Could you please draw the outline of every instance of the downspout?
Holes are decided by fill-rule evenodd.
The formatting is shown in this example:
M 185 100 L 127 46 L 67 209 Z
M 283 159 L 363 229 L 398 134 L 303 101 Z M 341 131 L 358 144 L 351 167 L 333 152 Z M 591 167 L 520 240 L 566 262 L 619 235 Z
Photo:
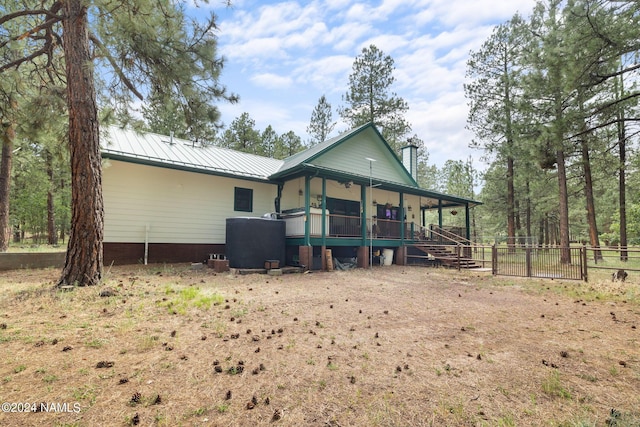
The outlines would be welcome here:
M 277 196 L 274 201 L 274 211 L 278 214 L 282 213 L 281 212 L 281 201 L 282 193 L 284 185 L 283 183 L 279 183 L 277 189 Z
M 147 223 L 145 226 L 145 233 L 144 252 L 144 265 L 148 265 L 148 257 L 149 241 L 148 236 L 150 227 Z

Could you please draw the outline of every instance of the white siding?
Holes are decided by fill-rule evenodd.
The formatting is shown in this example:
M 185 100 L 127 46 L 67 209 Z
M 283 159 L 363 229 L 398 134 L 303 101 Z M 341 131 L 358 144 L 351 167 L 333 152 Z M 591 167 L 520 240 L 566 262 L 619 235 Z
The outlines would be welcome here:
M 270 184 L 141 165 L 109 160 L 103 171 L 103 191 L 105 210 L 105 242 L 144 242 L 147 226 L 149 243 L 199 243 L 212 244 L 225 243 L 226 217 L 259 217 L 274 210 L 274 199 L 277 194 L 277 186 Z M 234 187 L 253 188 L 253 212 L 234 212 Z
M 303 208 L 305 205 L 305 198 L 304 194 L 305 182 L 304 178 L 300 178 L 285 182 L 282 194 L 282 204 L 281 208 L 284 210 L 298 208 Z M 337 181 L 326 179 L 326 187 L 327 197 L 346 200 L 361 201 L 361 189 L 360 185 L 354 184 L 349 188 L 345 188 L 345 186 Z M 310 192 L 310 202 L 313 207 L 320 207 L 320 202 L 317 197 L 322 195 L 322 179 L 318 178 L 311 179 Z

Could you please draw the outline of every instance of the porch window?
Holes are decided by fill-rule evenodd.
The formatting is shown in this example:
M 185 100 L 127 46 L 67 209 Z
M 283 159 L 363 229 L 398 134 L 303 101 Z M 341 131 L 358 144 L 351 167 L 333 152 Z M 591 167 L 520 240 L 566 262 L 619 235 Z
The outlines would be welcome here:
M 239 187 L 235 187 L 234 194 L 234 210 L 244 212 L 253 212 L 253 189 L 243 188 Z

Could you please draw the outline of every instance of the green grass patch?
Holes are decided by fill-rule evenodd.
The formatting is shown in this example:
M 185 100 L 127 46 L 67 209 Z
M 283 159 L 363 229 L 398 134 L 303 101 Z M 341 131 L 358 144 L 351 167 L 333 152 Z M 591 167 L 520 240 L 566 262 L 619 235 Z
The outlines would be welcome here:
M 102 347 L 103 347 L 104 343 L 103 340 L 99 339 L 93 339 L 93 340 L 86 342 L 85 345 L 90 348 L 98 349 Z
M 85 401 L 92 405 L 95 403 L 97 396 L 97 391 L 94 386 L 86 385 L 79 387 L 72 390 L 72 394 L 73 398 L 77 401 Z
M 170 314 L 179 314 L 183 315 L 193 308 L 204 310 L 210 309 L 211 306 L 220 304 L 225 301 L 222 296 L 216 293 L 211 293 L 198 287 L 192 286 L 184 288 L 180 290 L 176 290 L 169 286 L 166 286 L 164 292 L 167 295 L 172 295 L 172 298 L 162 301 L 159 305 L 166 307 Z
M 559 372 L 555 370 L 550 373 L 548 377 L 543 381 L 542 386 L 543 391 L 550 396 L 555 397 L 559 397 L 565 399 L 571 399 L 572 397 L 571 393 L 563 386 L 561 381 Z

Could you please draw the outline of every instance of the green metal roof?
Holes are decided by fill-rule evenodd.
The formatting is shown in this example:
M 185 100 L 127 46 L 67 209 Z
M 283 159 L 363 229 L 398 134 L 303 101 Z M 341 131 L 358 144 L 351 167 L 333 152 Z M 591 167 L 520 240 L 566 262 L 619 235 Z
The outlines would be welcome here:
M 183 170 L 263 181 L 270 181 L 270 176 L 281 167 L 284 161 L 214 146 L 202 147 L 186 140 L 150 133 L 142 133 L 129 129 L 125 129 L 115 126 L 110 126 L 105 129 L 101 135 L 102 157 L 111 159 Z
M 365 124 L 307 149 L 283 160 L 279 160 L 214 146 L 201 147 L 187 140 L 150 133 L 143 133 L 115 126 L 106 127 L 101 135 L 102 154 L 103 158 L 174 169 L 267 182 L 281 182 L 291 178 L 312 174 L 327 178 L 353 182 L 362 185 L 369 185 L 370 178 L 378 188 L 441 200 L 444 207 L 468 204 L 472 206 L 482 204 L 474 200 L 445 194 L 420 188 L 380 134 L 373 124 Z M 353 150 L 349 151 L 349 157 L 341 164 L 331 164 L 345 155 L 346 143 L 358 138 L 366 139 L 365 143 L 358 141 L 359 150 L 355 156 Z M 369 176 L 371 164 L 369 160 L 370 153 L 376 153 L 372 176 Z

